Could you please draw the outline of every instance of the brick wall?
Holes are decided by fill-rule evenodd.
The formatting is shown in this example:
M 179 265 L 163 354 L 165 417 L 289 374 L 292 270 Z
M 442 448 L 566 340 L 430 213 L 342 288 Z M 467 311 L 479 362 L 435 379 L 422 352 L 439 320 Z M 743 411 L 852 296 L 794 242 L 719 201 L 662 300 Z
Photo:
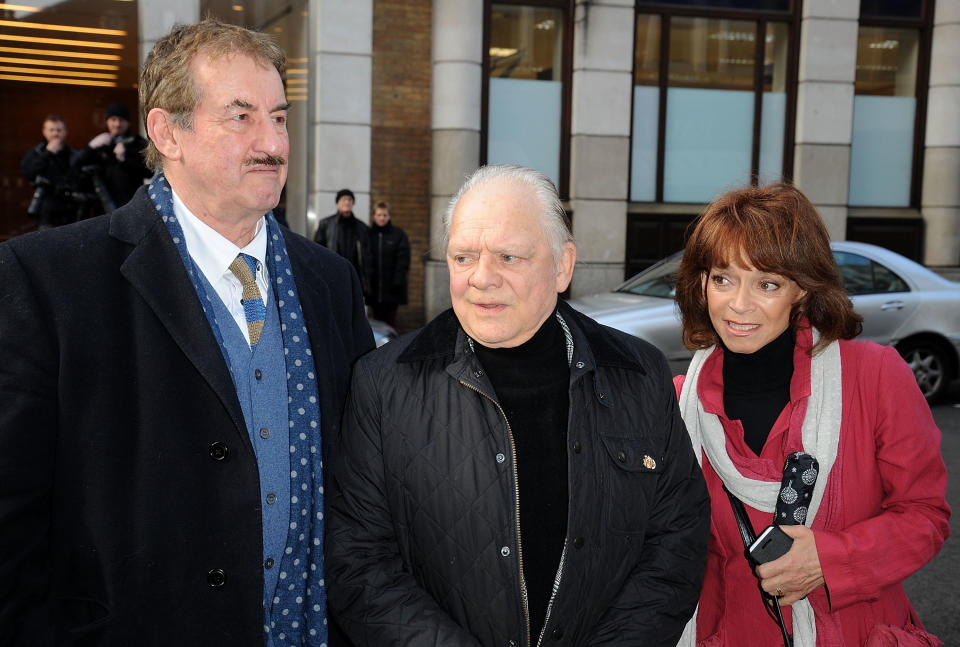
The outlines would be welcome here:
M 374 0 L 372 88 L 371 187 L 371 206 L 381 199 L 392 205 L 392 222 L 403 229 L 410 239 L 412 256 L 408 287 L 409 305 L 399 307 L 398 326 L 402 333 L 424 324 L 423 293 L 423 268 L 429 245 L 431 120 L 431 54 L 432 0 Z

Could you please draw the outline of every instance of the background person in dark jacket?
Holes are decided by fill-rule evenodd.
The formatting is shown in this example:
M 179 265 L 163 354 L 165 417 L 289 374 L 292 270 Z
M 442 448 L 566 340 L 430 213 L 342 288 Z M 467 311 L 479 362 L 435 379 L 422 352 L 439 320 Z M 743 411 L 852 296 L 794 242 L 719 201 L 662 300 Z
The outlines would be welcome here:
M 107 132 L 101 133 L 93 138 L 78 159 L 76 164 L 92 176 L 96 174 L 102 181 L 108 196 L 101 196 L 101 204 L 96 213 L 106 213 L 129 202 L 138 188 L 143 185 L 144 179 L 151 177 L 152 173 L 146 164 L 142 153 L 147 146 L 147 140 L 130 130 L 130 112 L 123 102 L 114 102 L 106 109 L 106 120 Z
M 336 197 L 337 213 L 321 220 L 314 237 L 315 242 L 331 249 L 351 262 L 360 277 L 364 294 L 369 294 L 369 245 L 367 232 L 368 228 L 365 223 L 356 218 L 352 210 L 355 202 L 355 196 L 351 190 L 345 188 L 337 192 Z
M 552 181 L 538 172 L 512 165 L 478 169 L 453 200 L 447 218 L 447 258 L 453 307 L 424 327 L 360 359 L 355 366 L 335 473 L 339 488 L 329 507 L 327 531 L 331 610 L 359 646 L 528 646 L 546 637 L 552 645 L 675 645 L 699 595 L 707 548 L 709 505 L 705 485 L 681 420 L 665 357 L 649 344 L 594 322 L 557 299 L 571 279 L 577 253 Z
M 36 219 L 38 229 L 45 229 L 72 222 L 76 219 L 77 205 L 69 196 L 70 192 L 77 187 L 77 176 L 71 165 L 79 153 L 66 144 L 67 128 L 65 121 L 60 116 L 50 115 L 44 121 L 42 129 L 43 140 L 27 152 L 21 163 L 22 176 L 33 184 L 35 191 L 34 200 L 31 204 L 30 215 Z
M 373 221 L 369 229 L 370 267 L 370 292 L 366 302 L 371 306 L 373 318 L 387 323 L 396 328 L 396 318 L 398 305 L 407 304 L 407 278 L 410 262 L 410 244 L 404 231 L 391 223 L 391 209 L 389 203 L 380 200 L 375 206 Z

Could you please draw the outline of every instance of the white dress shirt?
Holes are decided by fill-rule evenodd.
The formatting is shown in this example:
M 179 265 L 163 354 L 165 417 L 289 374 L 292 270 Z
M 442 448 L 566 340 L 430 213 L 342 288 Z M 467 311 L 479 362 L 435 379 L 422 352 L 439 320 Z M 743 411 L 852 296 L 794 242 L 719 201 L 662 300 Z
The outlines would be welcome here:
M 257 224 L 257 231 L 252 241 L 242 249 L 203 222 L 188 209 L 173 189 L 173 209 L 182 229 L 187 250 L 195 263 L 230 312 L 248 344 L 250 340 L 244 309 L 241 303 L 242 284 L 229 268 L 239 253 L 246 253 L 257 260 L 256 282 L 266 305 L 270 279 L 265 261 L 267 249 L 267 231 L 265 218 L 261 217 Z

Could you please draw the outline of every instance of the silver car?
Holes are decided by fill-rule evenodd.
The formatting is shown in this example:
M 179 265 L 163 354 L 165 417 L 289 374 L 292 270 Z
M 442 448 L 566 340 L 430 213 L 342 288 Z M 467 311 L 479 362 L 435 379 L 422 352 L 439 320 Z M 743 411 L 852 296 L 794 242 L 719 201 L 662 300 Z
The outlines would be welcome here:
M 372 330 L 376 347 L 378 348 L 398 337 L 396 330 L 388 324 L 383 321 L 367 318 Z
M 831 246 L 855 310 L 864 317 L 862 333 L 859 338 L 894 346 L 910 365 L 921 389 L 929 402 L 933 402 L 944 393 L 952 379 L 957 378 L 960 365 L 960 283 L 950 281 L 907 258 L 878 246 L 854 242 L 832 242 Z M 649 341 L 665 353 L 675 375 L 684 372 L 692 354 L 682 345 L 679 312 L 674 304 L 675 276 L 682 254 L 677 252 L 638 274 L 612 291 L 570 300 L 572 306 L 602 323 Z

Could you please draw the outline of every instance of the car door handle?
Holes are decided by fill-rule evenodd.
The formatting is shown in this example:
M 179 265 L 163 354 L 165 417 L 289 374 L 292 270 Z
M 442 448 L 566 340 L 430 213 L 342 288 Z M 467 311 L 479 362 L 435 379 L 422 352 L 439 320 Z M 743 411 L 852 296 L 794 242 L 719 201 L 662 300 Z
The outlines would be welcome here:
M 881 306 L 881 310 L 884 311 L 901 310 L 905 305 L 903 301 L 895 300 L 897 301 L 889 301 L 885 303 Z

